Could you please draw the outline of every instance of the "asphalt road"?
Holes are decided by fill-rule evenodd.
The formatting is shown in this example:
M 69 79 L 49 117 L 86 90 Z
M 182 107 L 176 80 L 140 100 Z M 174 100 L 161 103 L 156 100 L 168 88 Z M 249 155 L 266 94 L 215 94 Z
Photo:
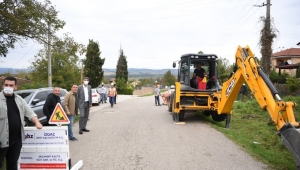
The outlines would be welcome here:
M 170 114 L 167 110 L 167 106 L 155 106 L 153 96 L 145 97 L 141 97 L 125 96 L 119 95 L 116 104 L 112 109 L 108 103 L 92 107 L 87 127 L 91 132 L 84 132 L 83 136 L 78 133 L 78 123 L 74 123 L 73 130 L 74 134 L 78 141 L 70 141 L 70 155 L 73 165 L 80 160 L 84 160 L 82 170 L 183 170 L 254 170 L 269 169 L 266 165 L 255 160 L 248 155 L 238 146 L 228 139 L 221 133 L 213 129 L 198 117 L 191 113 L 187 112 L 185 118 L 186 125 L 175 125 Z

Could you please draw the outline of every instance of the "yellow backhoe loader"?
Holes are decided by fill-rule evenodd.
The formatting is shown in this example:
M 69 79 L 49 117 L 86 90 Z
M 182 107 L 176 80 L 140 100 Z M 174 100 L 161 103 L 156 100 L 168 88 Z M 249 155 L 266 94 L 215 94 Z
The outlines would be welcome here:
M 299 124 L 295 119 L 293 109 L 297 105 L 291 101 L 283 101 L 280 97 L 277 90 L 263 70 L 258 62 L 258 60 L 253 54 L 250 48 L 247 46 L 243 48 L 239 46 L 235 55 L 235 66 L 228 80 L 221 85 L 218 83 L 217 66 L 217 55 L 213 54 L 183 54 L 178 62 L 178 80 L 175 84 L 175 89 L 170 96 L 168 107 L 175 122 L 183 121 L 184 117 L 185 111 L 190 110 L 197 111 L 201 111 L 207 116 L 211 116 L 214 121 L 226 121 L 226 128 L 230 128 L 230 120 L 232 112 L 232 107 L 237 96 L 244 82 L 246 82 L 253 95 L 263 110 L 267 111 L 278 133 L 277 133 L 282 139 L 283 143 L 291 152 L 295 160 L 298 170 L 300 167 L 300 134 L 298 130 Z M 176 62 L 174 62 L 172 67 L 176 68 Z

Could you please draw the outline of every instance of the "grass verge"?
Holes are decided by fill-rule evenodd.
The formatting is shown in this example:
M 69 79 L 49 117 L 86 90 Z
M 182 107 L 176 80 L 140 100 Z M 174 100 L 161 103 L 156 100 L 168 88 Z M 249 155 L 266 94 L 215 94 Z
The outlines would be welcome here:
M 270 121 L 269 114 L 265 111 L 261 110 L 256 100 L 252 100 L 245 102 L 238 102 L 234 103 L 232 116 L 231 117 L 231 122 L 229 130 L 225 129 L 225 122 L 214 122 L 211 117 L 207 117 L 202 114 L 198 112 L 196 114 L 200 116 L 204 119 L 213 127 L 224 134 L 226 136 L 240 146 L 247 152 L 255 158 L 260 161 L 269 165 L 270 168 L 278 170 L 293 170 L 297 167 L 291 154 L 289 151 L 283 144 L 280 137 L 276 133 L 276 128 Z M 284 98 L 284 101 L 292 101 L 296 103 L 300 103 L 300 97 L 295 97 L 289 96 Z M 300 107 L 294 107 L 294 113 L 296 120 L 300 121 Z

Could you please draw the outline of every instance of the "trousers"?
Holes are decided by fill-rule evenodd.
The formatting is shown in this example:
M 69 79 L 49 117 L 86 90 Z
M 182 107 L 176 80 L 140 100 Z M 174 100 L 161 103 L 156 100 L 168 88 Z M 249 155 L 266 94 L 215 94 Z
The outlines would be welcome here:
M 4 157 L 6 157 L 6 169 L 9 170 L 18 170 L 18 166 L 17 162 L 19 158 L 21 149 L 22 147 L 22 142 L 21 137 L 13 140 L 9 140 L 9 147 L 1 148 L 0 149 L 0 169 L 3 165 Z
M 159 95 L 157 96 L 155 96 L 155 105 L 160 105 Z
M 69 139 L 72 139 L 74 137 L 73 134 L 72 128 L 74 120 L 75 115 L 74 117 L 74 115 L 67 115 L 68 118 L 70 122 L 68 125 L 68 135 Z
M 79 109 L 80 111 L 79 126 L 79 130 L 86 129 L 86 127 L 89 115 L 90 107 L 90 106 L 89 102 L 85 102 L 83 107 Z

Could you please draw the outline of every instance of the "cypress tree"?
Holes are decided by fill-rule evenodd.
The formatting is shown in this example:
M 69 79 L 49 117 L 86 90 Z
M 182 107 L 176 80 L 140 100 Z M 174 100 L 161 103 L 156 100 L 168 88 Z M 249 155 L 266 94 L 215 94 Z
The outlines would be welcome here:
M 100 56 L 101 52 L 99 47 L 99 43 L 92 40 L 89 40 L 89 43 L 87 47 L 86 58 L 84 61 L 84 73 L 83 77 L 89 77 L 89 83 L 93 88 L 98 87 L 98 86 L 101 82 L 100 81 L 102 80 L 104 72 L 103 73 L 102 65 L 104 64 L 105 60 L 105 58 L 102 59 Z

